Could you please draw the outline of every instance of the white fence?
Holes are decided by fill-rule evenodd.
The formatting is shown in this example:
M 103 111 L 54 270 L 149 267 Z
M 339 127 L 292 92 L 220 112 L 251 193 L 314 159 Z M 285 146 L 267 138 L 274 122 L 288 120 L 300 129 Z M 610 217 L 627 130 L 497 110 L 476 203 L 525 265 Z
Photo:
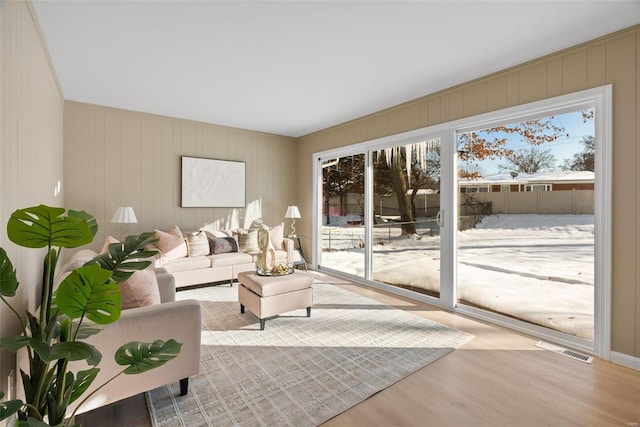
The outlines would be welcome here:
M 488 192 L 460 194 L 459 201 L 461 208 L 460 212 L 464 215 L 481 213 L 488 214 L 594 214 L 594 190 L 573 190 L 521 192 Z M 347 215 L 360 216 L 363 211 L 362 196 L 348 195 L 344 199 L 342 207 L 338 198 L 331 198 L 330 203 L 330 209 L 331 215 Z M 416 217 L 434 218 L 440 209 L 440 194 L 420 194 L 415 197 Z M 386 197 L 374 196 L 374 209 L 375 215 L 386 216 L 399 216 L 399 211 L 396 197 L 392 196 Z M 491 211 L 474 211 L 468 207 L 475 201 L 482 203 L 490 203 Z

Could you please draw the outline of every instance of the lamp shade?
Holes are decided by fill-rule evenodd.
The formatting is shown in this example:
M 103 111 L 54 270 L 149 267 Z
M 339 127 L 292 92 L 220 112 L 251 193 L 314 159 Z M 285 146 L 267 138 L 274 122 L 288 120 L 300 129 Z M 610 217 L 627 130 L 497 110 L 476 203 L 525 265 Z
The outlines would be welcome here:
M 293 205 L 292 206 L 288 206 L 287 210 L 285 214 L 285 218 L 301 218 L 301 216 L 297 206 Z
M 111 220 L 112 223 L 121 223 L 130 224 L 137 223 L 137 219 L 134 211 L 132 207 L 124 206 L 119 206 Z

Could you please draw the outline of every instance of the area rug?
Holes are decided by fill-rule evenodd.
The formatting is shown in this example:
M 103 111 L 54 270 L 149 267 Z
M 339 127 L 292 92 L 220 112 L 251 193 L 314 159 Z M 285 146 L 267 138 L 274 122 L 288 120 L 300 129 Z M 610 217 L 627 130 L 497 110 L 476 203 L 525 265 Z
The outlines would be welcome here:
M 297 310 L 266 321 L 266 329 L 260 332 L 258 319 L 250 313 L 240 314 L 237 299 L 237 285 L 209 287 L 179 292 L 178 299 L 198 299 L 202 307 L 202 345 L 200 374 L 191 378 L 188 395 L 180 397 L 177 382 L 146 393 L 153 425 L 157 427 L 180 426 L 317 426 L 447 354 L 471 339 L 470 335 L 451 329 L 408 312 L 393 308 L 333 285 L 315 282 L 314 287 L 314 305 L 309 319 L 305 310 Z

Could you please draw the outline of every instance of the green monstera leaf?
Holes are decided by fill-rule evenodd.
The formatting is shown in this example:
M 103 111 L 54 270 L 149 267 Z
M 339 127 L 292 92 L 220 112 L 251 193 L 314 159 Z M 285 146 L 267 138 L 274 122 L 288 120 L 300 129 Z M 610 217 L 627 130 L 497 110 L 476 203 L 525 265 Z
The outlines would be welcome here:
M 96 366 L 101 360 L 102 356 L 100 352 L 93 346 L 84 342 L 76 341 L 56 343 L 51 346 L 47 346 L 46 344 L 34 339 L 30 340 L 30 346 L 44 362 L 52 362 L 61 359 L 67 359 L 71 361 L 86 360 L 89 365 Z
M 20 410 L 24 403 L 20 400 L 8 400 L 10 401 L 0 402 L 0 421 L 8 418 Z M 0 399 L 4 398 L 4 392 L 0 391 Z
M 93 237 L 97 234 L 98 228 L 98 224 L 96 219 L 90 214 L 84 211 L 78 211 L 70 209 L 67 213 L 68 216 L 81 220 L 85 220 L 89 226 L 89 228 Z
M 8 336 L 0 338 L 0 348 L 3 348 L 10 352 L 15 353 L 20 349 L 28 345 L 29 345 L 31 338 L 26 336 Z
M 95 379 L 99 373 L 100 369 L 95 367 L 88 370 L 79 371 L 76 376 L 71 395 L 69 403 L 73 402 L 83 395 Z
M 181 349 L 182 344 L 172 339 L 165 342 L 161 340 L 157 340 L 152 343 L 132 342 L 123 345 L 116 351 L 115 362 L 122 366 L 127 366 L 124 372 L 126 374 L 139 374 L 161 366 L 178 355 Z
M 16 277 L 16 271 L 13 266 L 6 252 L 3 248 L 0 248 L 0 295 L 7 297 L 14 297 L 19 284 Z
M 92 262 L 97 262 L 102 268 L 113 272 L 112 278 L 116 283 L 121 283 L 129 278 L 135 270 L 143 270 L 151 265 L 151 261 L 145 260 L 154 256 L 159 252 L 155 250 L 145 250 L 144 248 L 157 241 L 154 237 L 154 233 L 150 232 L 146 232 L 138 235 L 127 236 L 124 242 L 114 243 L 110 244 L 107 252 L 96 257 Z
M 94 238 L 87 218 L 94 218 L 87 214 L 64 216 L 65 208 L 50 207 L 43 205 L 17 210 L 11 216 L 7 225 L 8 236 L 11 241 L 21 246 L 29 248 L 41 248 L 51 246 L 74 248 L 90 243 Z
M 112 323 L 119 319 L 121 312 L 121 297 L 119 285 L 110 280 L 111 272 L 103 269 L 97 264 L 91 264 L 75 270 L 61 282 L 55 294 L 55 306 L 63 313 L 72 318 L 80 318 L 85 317 L 98 324 L 107 324 Z

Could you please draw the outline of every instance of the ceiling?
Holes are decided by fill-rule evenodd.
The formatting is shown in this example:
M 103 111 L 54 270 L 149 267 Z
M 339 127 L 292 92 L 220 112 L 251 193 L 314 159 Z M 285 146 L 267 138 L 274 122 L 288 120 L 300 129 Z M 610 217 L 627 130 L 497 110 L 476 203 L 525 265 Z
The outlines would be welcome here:
M 33 0 L 35 8 L 66 100 L 85 102 L 296 137 L 342 123 L 640 23 L 640 1 L 395 1 L 189 1 L 185 0 L 161 1 L 85 1 Z

